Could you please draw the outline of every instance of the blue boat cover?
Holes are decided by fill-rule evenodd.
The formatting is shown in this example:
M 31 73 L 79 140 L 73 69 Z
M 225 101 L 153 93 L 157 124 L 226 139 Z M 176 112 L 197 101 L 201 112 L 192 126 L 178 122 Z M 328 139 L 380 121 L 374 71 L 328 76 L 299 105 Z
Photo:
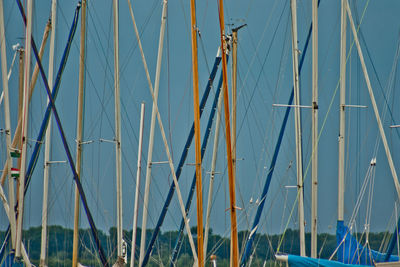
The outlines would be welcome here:
M 355 237 L 351 235 L 348 227 L 344 225 L 343 221 L 337 221 L 337 227 L 336 236 L 338 249 L 337 252 L 337 257 L 338 261 L 344 263 L 349 264 L 366 265 L 370 266 L 378 262 L 384 262 L 385 257 L 386 253 L 382 253 L 372 250 L 365 246 L 363 246 L 357 241 Z M 389 259 L 390 262 L 399 261 L 399 257 L 391 255 Z
M 288 260 L 289 266 L 294 267 L 308 267 L 312 266 L 329 267 L 358 267 L 363 266 L 365 265 L 360 265 L 346 264 L 339 262 L 330 260 L 322 259 L 318 259 L 306 257 L 292 255 L 288 255 Z
M 15 253 L 13 251 L 11 252 L 9 253 L 11 254 L 8 254 L 1 266 L 2 267 L 23 267 L 23 263 L 21 262 L 14 262 Z

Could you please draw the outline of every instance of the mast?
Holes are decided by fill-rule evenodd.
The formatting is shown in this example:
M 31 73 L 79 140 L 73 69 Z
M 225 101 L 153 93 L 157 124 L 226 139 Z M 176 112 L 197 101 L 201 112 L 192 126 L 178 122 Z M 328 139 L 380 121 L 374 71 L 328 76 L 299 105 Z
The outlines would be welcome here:
M 131 260 L 130 267 L 134 266 L 135 255 L 136 241 L 136 237 L 138 214 L 139 193 L 140 185 L 141 160 L 143 135 L 144 122 L 145 104 L 143 103 L 142 102 L 141 107 L 140 128 L 138 144 L 138 153 L 137 170 L 136 183 L 135 194 L 134 209 L 133 224 L 131 252 Z
M 7 157 L 7 161 L 12 162 L 11 153 L 11 124 L 10 119 L 9 98 L 9 94 L 7 72 L 6 41 L 5 36 L 4 17 L 3 0 L 0 0 L 0 36 L 1 62 L 2 80 L 4 96 L 5 128 L 6 137 L 6 141 L 7 151 L 6 149 Z M 13 208 L 9 209 L 12 241 L 12 248 L 15 248 L 15 235 L 16 231 L 15 212 Z M 9 174 L 9 199 L 11 207 L 15 207 L 14 184 L 14 178 Z M 11 164 L 8 164 L 8 173 L 11 174 Z
M 15 254 L 17 258 L 21 257 L 22 230 L 24 205 L 24 195 L 26 162 L 27 154 L 26 156 L 27 144 L 28 116 L 28 110 L 29 106 L 28 99 L 28 90 L 30 86 L 30 70 L 31 48 L 32 21 L 32 12 L 33 0 L 27 0 L 27 20 L 25 42 L 26 54 L 25 59 L 24 82 L 23 112 L 22 117 L 22 136 L 21 142 L 22 146 L 21 157 L 21 163 L 19 183 L 20 184 L 19 188 L 18 211 L 17 221 L 16 244 L 16 254 Z
M 141 266 L 145 255 L 146 237 L 146 233 L 147 221 L 149 192 L 151 180 L 152 154 L 153 152 L 155 123 L 156 115 L 156 106 L 158 98 L 159 84 L 161 65 L 163 50 L 163 44 L 165 29 L 167 10 L 167 0 L 163 0 L 163 6 L 161 20 L 161 24 L 159 40 L 157 61 L 155 82 L 154 87 L 154 102 L 152 106 L 152 111 L 150 127 L 150 132 L 148 150 L 147 164 L 146 171 L 146 177 L 144 199 L 143 210 L 142 223 L 141 236 L 140 251 L 139 266 Z
M 0 3 L 0 25 L 1 59 L 2 83 L 3 84 L 4 100 L 5 124 L 6 139 L 7 151 L 7 160 L 11 162 L 11 125 L 10 121 L 9 108 L 9 95 L 7 73 L 6 43 L 5 37 L 4 18 L 3 1 L 1 0 Z M 10 220 L 12 237 L 12 247 L 15 248 L 15 233 L 16 229 L 15 220 L 15 214 L 14 209 L 10 209 Z M 14 183 L 13 179 L 10 174 L 9 179 L 9 199 L 11 205 L 14 206 Z M 7 167 L 9 174 L 11 171 L 11 164 Z
M 292 26 L 292 43 L 293 71 L 294 93 L 295 124 L 296 138 L 296 160 L 297 172 L 298 194 L 298 205 L 299 221 L 300 243 L 300 255 L 305 257 L 305 248 L 304 215 L 303 192 L 303 177 L 302 160 L 301 137 L 301 129 L 300 106 L 299 108 L 300 102 L 299 76 L 298 69 L 298 52 L 299 52 L 297 44 L 298 44 L 297 35 L 297 0 L 291 0 Z
M 11 146 L 12 148 L 20 147 L 21 135 L 22 117 L 20 113 L 18 117 L 18 122 Z M 46 25 L 43 35 L 41 45 L 39 51 L 39 58 L 41 59 L 44 53 L 45 47 L 48 37 L 50 29 L 50 21 Z M 31 100 L 32 96 L 37 80 L 39 72 L 39 68 L 38 64 L 36 64 L 32 75 L 29 92 L 29 101 Z M 23 103 L 23 89 L 24 83 L 23 78 L 23 74 L 21 74 L 19 82 L 19 90 L 20 88 L 19 95 L 20 95 L 19 102 L 18 110 L 21 111 Z M 20 73 L 23 73 L 24 67 L 24 49 L 20 47 L 19 51 L 20 55 Z M 4 170 L 1 175 L 1 185 L 4 185 L 5 179 L 8 172 L 8 159 L 4 166 Z
M 211 110 L 205 130 L 202 143 L 201 152 L 201 159 L 203 159 L 206 150 L 212 127 L 212 123 L 213 123 L 216 112 L 217 104 L 219 101 L 221 95 L 222 79 L 222 74 L 221 74 L 215 94 Z M 182 218 L 179 229 L 174 248 L 173 248 L 170 262 L 170 266 L 173 267 L 176 265 L 177 258 L 182 246 L 183 238 L 183 232 L 185 225 L 184 218 Z M 218 65 L 221 59 L 220 54 L 220 48 L 218 53 L 211 73 L 207 85 L 206 90 L 201 101 L 200 108 L 200 118 L 202 115 L 202 111 L 205 105 L 206 99 L 205 95 L 209 93 L 216 73 Z M 193 177 L 188 196 L 186 201 L 185 208 L 186 215 L 188 215 L 190 209 L 196 186 L 196 172 Z M 189 134 L 189 137 L 194 135 L 194 122 Z M 185 160 L 182 160 L 180 166 L 178 168 L 182 169 L 183 164 Z M 187 154 L 188 148 L 184 147 L 184 154 Z M 204 255 L 204 263 L 206 257 Z M 177 171 L 177 174 L 181 171 Z M 189 138 L 190 140 L 193 138 Z M 203 253 L 206 254 L 206 252 Z
M 245 246 L 245 250 L 241 259 L 241 267 L 245 266 L 247 260 L 250 256 L 254 240 L 255 235 L 256 235 L 259 223 L 269 188 L 275 168 L 276 163 L 287 124 L 288 119 L 290 110 L 293 105 L 294 91 L 294 87 L 293 85 L 289 99 L 287 103 L 284 116 L 278 136 L 278 137 L 270 164 L 267 170 L 267 176 L 262 193 L 260 197 L 260 202 L 258 206 L 256 214 L 254 218 L 251 230 Z M 299 64 L 299 75 L 300 75 L 303 65 L 305 57 L 307 53 L 309 42 L 311 37 L 312 29 L 312 25 L 310 25 L 304 46 L 303 47 L 301 56 Z M 320 1 L 318 1 L 319 6 Z
M 20 142 L 19 144 L 20 139 L 19 134 L 17 138 L 18 127 L 19 125 L 19 133 L 21 126 L 22 118 L 21 114 L 23 102 L 23 78 L 24 64 L 24 60 L 25 52 L 23 48 L 20 48 L 19 51 L 19 83 L 18 87 L 19 93 L 18 92 L 19 97 L 18 102 L 18 124 L 13 140 L 12 147 L 20 147 Z M 4 169 L 8 169 L 8 161 L 7 161 Z M 2 186 L 3 184 L 3 179 L 2 181 Z
M 51 137 L 51 118 L 50 118 L 48 127 L 46 131 L 45 140 L 44 176 L 43 185 L 43 194 L 42 217 L 41 245 L 40 264 L 41 267 L 46 266 L 46 259 L 47 237 L 47 219 L 48 192 L 48 188 L 50 169 L 50 159 Z M 50 89 L 53 85 L 53 76 L 54 54 L 55 35 L 56 29 L 55 25 L 56 23 L 56 12 L 57 0 L 52 0 L 51 21 L 51 36 L 50 40 L 49 63 L 48 78 Z M 49 103 L 49 100 L 46 101 Z
M 248 24 L 244 24 L 240 26 L 233 29 L 232 30 L 232 155 L 233 171 L 233 175 L 235 181 L 236 179 L 236 138 L 237 126 L 236 128 L 237 122 L 237 54 L 238 34 L 238 30 L 247 25 Z
M 220 33 L 222 52 L 222 59 L 223 81 L 224 105 L 225 125 L 226 147 L 227 151 L 229 183 L 230 206 L 231 216 L 231 266 L 236 267 L 239 265 L 238 258 L 239 256 L 238 251 L 238 241 L 237 226 L 236 217 L 235 194 L 235 182 L 234 178 L 232 161 L 230 124 L 229 105 L 229 101 L 227 80 L 227 76 L 226 45 L 226 38 L 224 26 L 223 0 L 219 0 L 219 11 Z
M 119 27 L 118 0 L 114 0 L 113 4 L 114 10 L 114 72 L 115 104 L 115 134 L 116 156 L 116 174 L 117 196 L 117 252 L 118 258 L 122 258 L 122 240 L 123 236 L 122 215 L 122 183 L 121 152 L 121 127 L 120 122 L 121 118 L 120 113 L 120 99 L 119 76 Z
M 31 175 L 35 164 L 34 160 L 40 148 L 40 143 L 42 139 L 44 130 L 43 130 L 47 125 L 47 120 L 50 113 L 50 108 L 53 113 L 56 122 L 68 160 L 70 168 L 73 174 L 73 178 L 78 187 L 85 212 L 90 225 L 91 230 L 94 241 L 95 244 L 100 257 L 101 263 L 105 266 L 109 266 L 103 249 L 102 248 L 95 224 L 87 203 L 86 197 L 83 190 L 82 185 L 77 177 L 75 166 L 68 144 L 65 137 L 64 131 L 59 118 L 57 110 L 55 106 L 54 99 L 56 97 L 56 93 L 59 88 L 59 84 L 65 65 L 69 53 L 70 47 L 76 28 L 77 21 L 79 16 L 80 3 L 79 2 L 75 10 L 73 24 L 71 28 L 66 49 L 63 56 L 52 93 L 50 91 L 46 75 L 44 72 L 43 66 L 41 62 L 34 38 L 31 35 L 31 42 L 35 58 L 38 64 L 41 76 L 50 102 L 46 111 L 45 117 L 43 121 L 39 136 L 38 142 L 36 142 L 34 154 L 31 159 L 27 174 L 27 181 L 26 188 L 21 191 L 24 193 L 28 187 Z M 17 4 L 25 25 L 28 23 L 20 0 L 17 0 Z M 8 236 L 4 242 L 4 244 L 8 243 Z M 4 245 L 0 252 L 2 254 Z
M 346 7 L 346 0 L 341 0 L 341 32 L 340 55 L 340 120 L 339 139 L 338 137 L 339 145 L 339 153 L 338 176 L 338 220 L 343 222 L 344 218 L 344 172 L 345 138 L 345 103 L 346 95 L 345 91 L 346 83 L 346 30 L 347 26 Z
M 377 122 L 382 141 L 388 161 L 389 166 L 391 171 L 394 183 L 395 188 L 399 199 L 400 199 L 400 185 L 398 179 L 397 173 L 392 159 L 390 150 L 379 114 L 369 77 L 365 63 L 362 51 L 360 45 L 353 19 L 352 18 L 351 11 L 347 0 L 345 0 L 346 4 L 346 8 L 349 19 L 350 24 L 353 34 L 354 39 L 357 49 L 362 69 L 368 90 L 373 108 L 374 112 Z
M 9 107 L 9 97 L 7 67 L 6 52 L 5 30 L 4 27 L 4 14 L 3 1 L 0 0 L 0 42 L 1 62 L 2 80 L 4 96 L 5 122 L 7 153 L 7 161 L 12 162 L 11 153 L 15 154 L 16 156 L 18 151 L 14 149 L 15 147 L 11 146 L 11 131 Z M 2 185 L 0 185 L 0 197 L 10 224 L 9 231 L 11 228 L 12 249 L 15 249 L 16 243 L 15 239 L 16 232 L 15 209 L 9 207 L 15 207 L 14 190 L 14 178 L 11 174 L 11 168 L 12 164 L 5 165 L 5 170 L 8 170 L 9 178 L 9 192 L 10 206 L 7 202 Z M 19 55 L 19 89 L 20 97 L 19 110 L 22 109 L 22 95 L 24 82 L 23 78 L 24 64 L 24 49 L 18 49 Z M 25 262 L 26 266 L 31 266 L 29 259 L 23 244 L 21 244 L 21 250 L 22 256 Z M 10 232 L 5 235 L 9 237 Z M 2 250 L 0 254 L 4 255 Z
M 202 193 L 202 187 L 201 158 L 201 148 L 200 125 L 199 102 L 198 74 L 197 43 L 197 28 L 196 21 L 195 0 L 190 0 L 191 12 L 191 33 L 192 55 L 193 84 L 194 110 L 195 141 L 196 176 L 197 216 L 197 245 L 198 265 L 199 267 L 204 266 L 203 253 L 203 216 Z
M 84 95 L 85 68 L 85 57 L 86 35 L 86 11 L 87 1 L 83 0 L 81 8 L 81 22 L 80 45 L 80 51 L 79 74 L 78 104 L 78 109 L 76 146 L 76 170 L 79 180 L 81 176 L 82 150 L 83 130 L 83 117 Z M 79 197 L 79 192 L 77 186 L 75 186 L 74 214 L 74 222 L 73 243 L 73 247 L 72 266 L 77 267 L 78 259 L 79 223 L 80 206 Z
M 312 23 L 313 27 L 312 34 L 312 79 L 312 194 L 311 227 L 311 257 L 316 259 L 317 255 L 317 224 L 318 216 L 317 218 L 318 210 L 317 202 L 318 200 L 318 0 L 312 0 Z
M 210 178 L 208 196 L 206 216 L 205 230 L 204 243 L 204 259 L 206 258 L 208 241 L 209 231 L 210 214 L 211 212 L 213 192 L 213 188 L 215 176 L 216 163 L 218 150 L 219 138 L 220 126 L 221 122 L 222 100 L 222 92 L 221 90 L 220 95 L 218 100 L 217 115 L 216 122 L 214 139 L 213 150 L 211 165 Z
M 237 118 L 236 114 L 237 98 L 237 40 L 237 29 L 233 29 L 232 32 L 232 93 L 232 127 L 231 131 L 232 139 L 232 155 L 233 175 L 235 181 L 236 179 L 236 124 Z

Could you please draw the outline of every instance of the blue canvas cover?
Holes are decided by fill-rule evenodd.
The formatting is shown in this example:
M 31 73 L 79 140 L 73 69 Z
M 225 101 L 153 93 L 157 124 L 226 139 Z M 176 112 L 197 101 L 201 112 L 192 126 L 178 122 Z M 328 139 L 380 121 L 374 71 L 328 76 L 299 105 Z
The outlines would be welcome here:
M 337 221 L 337 227 L 336 236 L 338 249 L 337 254 L 338 261 L 344 263 L 349 264 L 366 265 L 370 266 L 377 262 L 384 262 L 385 254 L 372 250 L 367 247 L 361 245 L 351 234 L 348 227 L 344 225 L 344 221 Z M 390 262 L 399 261 L 399 257 L 392 255 L 389 259 Z
M 5 259 L 2 264 L 1 267 L 23 267 L 23 263 L 21 262 L 14 262 L 14 259 L 15 255 L 13 251 L 9 253 Z
M 289 266 L 294 267 L 308 267 L 312 266 L 329 267 L 359 267 L 364 265 L 360 265 L 346 264 L 340 262 L 329 260 L 322 259 L 318 259 L 306 257 L 292 255 L 288 255 L 288 260 Z

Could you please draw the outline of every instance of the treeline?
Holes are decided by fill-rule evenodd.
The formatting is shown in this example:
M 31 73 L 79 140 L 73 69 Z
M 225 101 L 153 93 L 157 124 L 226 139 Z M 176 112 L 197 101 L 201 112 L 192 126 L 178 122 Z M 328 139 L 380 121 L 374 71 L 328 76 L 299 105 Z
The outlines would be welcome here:
M 252 257 L 252 266 L 262 266 L 265 260 L 268 265 L 273 263 L 273 256 L 277 251 L 287 253 L 298 255 L 300 250 L 299 246 L 298 231 L 289 229 L 283 234 L 275 235 L 257 234 L 254 243 L 256 249 Z M 48 229 L 48 248 L 47 252 L 48 266 L 71 266 L 73 233 L 71 229 L 64 228 L 60 226 L 50 226 Z M 177 231 L 168 231 L 160 234 L 158 239 L 154 247 L 151 259 L 148 266 L 169 266 L 171 251 L 173 250 L 178 233 Z M 79 260 L 83 265 L 92 266 L 101 266 L 93 239 L 89 229 L 82 229 L 79 233 L 80 238 L 79 245 Z M 218 267 L 229 266 L 229 256 L 230 246 L 229 239 L 213 233 L 212 230 L 209 236 L 207 260 L 212 253 L 217 256 Z M 24 243 L 33 264 L 39 267 L 41 235 L 41 227 L 33 227 L 23 232 Z M 104 250 L 111 264 L 116 260 L 116 245 L 117 235 L 116 228 L 110 228 L 107 234 L 99 230 L 99 237 Z M 329 258 L 336 247 L 336 236 L 329 234 L 320 234 L 318 237 L 318 249 L 320 258 Z M 177 262 L 177 266 L 191 266 L 192 262 L 191 249 L 186 235 Z M 372 249 L 379 250 L 386 233 L 369 233 L 369 244 Z M 127 243 L 128 253 L 128 260 L 130 260 L 132 231 L 124 231 L 124 239 Z M 243 250 L 244 242 L 249 233 L 242 230 L 239 234 L 239 247 L 241 252 Z M 139 257 L 139 246 L 142 232 L 138 229 L 137 235 L 135 256 Z M 306 248 L 310 249 L 310 234 L 306 234 Z M 153 230 L 147 230 L 146 235 L 146 241 L 150 240 Z M 4 240 L 5 232 L 0 231 L 0 239 Z M 192 233 L 197 233 L 194 227 Z M 366 238 L 360 235 L 361 239 Z M 196 239 L 196 235 L 192 236 Z

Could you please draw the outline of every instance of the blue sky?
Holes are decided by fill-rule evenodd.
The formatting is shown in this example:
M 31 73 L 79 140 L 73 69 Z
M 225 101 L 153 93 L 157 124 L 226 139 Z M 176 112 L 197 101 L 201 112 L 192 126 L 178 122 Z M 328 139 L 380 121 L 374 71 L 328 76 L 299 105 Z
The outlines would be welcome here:
M 239 229 L 248 229 L 255 213 L 256 201 L 261 192 L 283 115 L 284 108 L 271 107 L 275 103 L 286 103 L 292 86 L 291 42 L 289 1 L 270 0 L 236 1 L 225 2 L 225 21 L 228 28 L 246 23 L 246 27 L 239 31 L 239 84 L 237 157 L 241 159 L 237 165 L 237 205 L 243 208 L 238 214 Z M 84 147 L 83 185 L 98 228 L 106 230 L 116 224 L 115 157 L 113 144 L 98 141 L 102 139 L 113 139 L 114 133 L 113 45 L 112 6 L 111 1 L 89 1 L 88 20 L 85 119 L 84 139 L 95 141 Z M 347 103 L 357 105 L 367 105 L 368 109 L 349 109 L 347 120 L 346 181 L 346 197 L 345 220 L 350 218 L 370 161 L 374 154 L 374 145 L 378 142 L 377 160 L 371 231 L 391 230 L 396 196 L 386 158 L 379 138 L 375 120 L 356 51 L 354 47 L 348 61 L 348 86 Z M 319 232 L 333 232 L 336 224 L 339 93 L 336 89 L 339 78 L 340 1 L 322 0 L 319 12 L 319 108 L 319 123 L 321 132 L 319 156 Z M 176 167 L 193 119 L 189 7 L 188 1 L 169 1 L 168 18 L 160 87 L 159 106 Z M 120 42 L 121 98 L 123 169 L 124 229 L 131 229 L 132 223 L 137 154 L 140 102 L 146 102 L 145 129 L 143 151 L 142 184 L 141 188 L 143 193 L 151 108 L 152 102 L 126 2 L 120 0 Z M 364 10 L 361 28 L 363 37 L 362 45 L 380 112 L 385 108 L 384 92 L 393 117 L 388 112 L 383 119 L 396 167 L 400 163 L 398 154 L 400 143 L 398 132 L 389 128 L 400 116 L 396 101 L 397 77 L 389 75 L 398 68 L 392 68 L 399 40 L 398 1 L 350 1 L 353 14 L 360 21 Z M 284 186 L 296 184 L 293 112 L 291 114 L 262 219 L 261 232 L 280 233 L 289 220 L 288 227 L 297 228 L 296 211 L 289 217 L 297 193 Z M 197 19 L 201 37 L 199 41 L 199 62 L 200 96 L 204 90 L 219 44 L 219 26 L 216 1 L 197 2 Z M 62 81 L 57 105 L 71 150 L 75 155 L 76 112 L 78 77 L 79 25 Z M 68 165 L 58 164 L 51 169 L 49 223 L 72 227 L 73 205 L 73 181 Z M 132 2 L 152 80 L 154 81 L 162 4 L 160 0 L 140 1 Z M 221 134 L 215 190 L 211 224 L 215 232 L 227 235 L 230 223 L 229 215 L 225 210 L 229 203 L 224 134 Z M 167 164 L 153 166 L 149 212 L 149 228 L 154 227 L 172 179 Z M 43 154 L 37 166 L 27 198 L 25 227 L 40 225 L 41 218 Z M 55 67 L 58 68 L 77 1 L 60 1 L 57 11 Z M 13 57 L 12 44 L 23 43 L 23 25 L 15 3 L 6 0 L 5 7 L 7 58 L 9 66 Z M 311 112 L 306 108 L 302 114 L 305 181 L 305 195 L 306 221 L 310 220 L 310 186 L 311 124 Z M 35 90 L 30 116 L 29 132 L 35 139 L 43 116 L 46 99 L 43 83 L 39 80 Z M 50 15 L 50 1 L 35 1 L 33 33 L 36 43 L 40 42 L 45 23 Z M 311 20 L 311 1 L 298 0 L 298 25 L 299 49 L 303 47 Z M 304 105 L 311 104 L 311 54 L 308 50 L 301 78 L 301 100 Z M 177 197 L 174 198 L 162 230 L 176 230 L 180 221 Z M 204 199 L 208 192 L 209 175 L 214 127 L 203 163 Z M 185 200 L 193 176 L 194 166 L 185 165 L 179 184 Z M 58 133 L 53 125 L 52 160 L 66 160 Z M 154 161 L 166 161 L 166 156 L 158 126 L 156 126 Z M 18 76 L 16 64 L 10 80 L 11 102 L 15 108 Z M 365 221 L 365 199 L 358 217 L 357 227 L 362 231 Z M 206 125 L 211 103 L 207 104 L 201 123 Z M 2 142 L 0 160 L 5 161 L 4 135 L 0 135 Z M 7 224 L 5 213 L 0 210 L 1 227 L 5 228 Z M 194 163 L 194 150 L 190 149 L 187 163 Z M 191 225 L 195 225 L 195 207 L 190 212 Z M 43 61 L 46 70 L 48 65 L 48 45 Z M 17 112 L 13 107 L 12 123 L 15 128 Z M 82 214 L 81 227 L 89 227 Z M 353 40 L 348 30 L 348 48 Z M 4 125 L 2 108 L 0 124 Z

